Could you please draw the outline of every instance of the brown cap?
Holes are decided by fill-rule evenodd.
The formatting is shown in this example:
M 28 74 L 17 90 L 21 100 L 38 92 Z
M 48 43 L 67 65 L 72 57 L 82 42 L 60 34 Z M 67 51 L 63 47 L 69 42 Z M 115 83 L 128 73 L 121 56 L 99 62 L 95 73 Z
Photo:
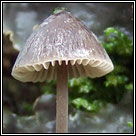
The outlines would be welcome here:
M 31 34 L 26 43 L 24 47 L 19 54 L 12 70 L 12 76 L 17 79 L 23 82 L 38 82 L 38 81 L 42 82 L 45 80 L 51 80 L 56 78 L 56 72 L 57 72 L 56 68 L 57 64 L 61 65 L 63 60 L 68 66 L 68 72 L 69 78 L 76 77 L 92 77 L 90 78 L 100 77 L 112 71 L 113 69 L 113 65 L 108 55 L 105 50 L 100 44 L 94 33 L 90 31 L 77 19 L 68 12 L 64 11 L 61 11 L 49 17 Z

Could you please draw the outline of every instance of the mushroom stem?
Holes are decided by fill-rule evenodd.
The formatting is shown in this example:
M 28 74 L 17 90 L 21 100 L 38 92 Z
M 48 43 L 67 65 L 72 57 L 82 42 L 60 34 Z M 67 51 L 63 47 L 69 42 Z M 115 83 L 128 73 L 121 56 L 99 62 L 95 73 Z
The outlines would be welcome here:
M 68 77 L 67 64 L 66 66 L 65 62 L 61 62 L 63 63 L 59 66 L 58 64 L 57 71 L 57 85 L 56 100 L 56 133 L 67 133 L 68 131 Z

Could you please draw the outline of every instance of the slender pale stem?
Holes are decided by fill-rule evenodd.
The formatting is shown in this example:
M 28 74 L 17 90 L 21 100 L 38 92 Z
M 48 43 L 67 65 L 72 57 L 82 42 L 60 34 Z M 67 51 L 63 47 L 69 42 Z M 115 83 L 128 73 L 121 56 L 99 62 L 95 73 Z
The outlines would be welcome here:
M 57 70 L 57 85 L 56 100 L 56 133 L 68 133 L 68 75 L 67 66 L 64 61 L 63 63 L 62 61 L 62 65 L 58 65 Z

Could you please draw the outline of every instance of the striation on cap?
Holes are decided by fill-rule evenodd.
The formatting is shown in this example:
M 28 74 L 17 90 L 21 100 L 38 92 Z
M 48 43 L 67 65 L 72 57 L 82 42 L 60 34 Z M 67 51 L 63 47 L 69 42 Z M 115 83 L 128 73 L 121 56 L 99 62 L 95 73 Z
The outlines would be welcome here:
M 61 65 L 64 60 L 68 68 L 68 72 L 69 78 L 76 77 L 92 77 L 90 78 L 100 77 L 112 71 L 114 67 L 108 55 L 105 50 L 100 44 L 95 34 L 87 29 L 86 26 L 68 12 L 62 11 L 50 16 L 46 19 L 44 21 L 30 36 L 27 41 L 24 47 L 19 54 L 12 70 L 12 76 L 18 80 L 25 82 L 42 82 L 48 80 L 56 79 L 57 65 Z

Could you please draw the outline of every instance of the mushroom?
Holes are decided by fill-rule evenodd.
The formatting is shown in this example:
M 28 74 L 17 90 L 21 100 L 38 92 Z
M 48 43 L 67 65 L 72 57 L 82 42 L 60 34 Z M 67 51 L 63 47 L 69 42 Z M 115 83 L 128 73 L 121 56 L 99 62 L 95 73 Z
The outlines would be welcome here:
M 83 24 L 77 19 L 69 12 L 62 10 L 58 10 L 56 13 L 50 16 L 46 19 L 38 27 L 30 36 L 27 41 L 24 47 L 19 54 L 12 70 L 12 75 L 14 78 L 23 82 L 42 82 L 46 80 L 50 80 L 55 79 L 57 80 L 56 103 L 56 133 L 68 133 L 68 78 L 77 77 L 89 77 L 94 78 L 103 76 L 113 70 L 113 65 L 108 55 L 105 50 L 101 45 L 94 33 L 88 30 L 84 24 Z

